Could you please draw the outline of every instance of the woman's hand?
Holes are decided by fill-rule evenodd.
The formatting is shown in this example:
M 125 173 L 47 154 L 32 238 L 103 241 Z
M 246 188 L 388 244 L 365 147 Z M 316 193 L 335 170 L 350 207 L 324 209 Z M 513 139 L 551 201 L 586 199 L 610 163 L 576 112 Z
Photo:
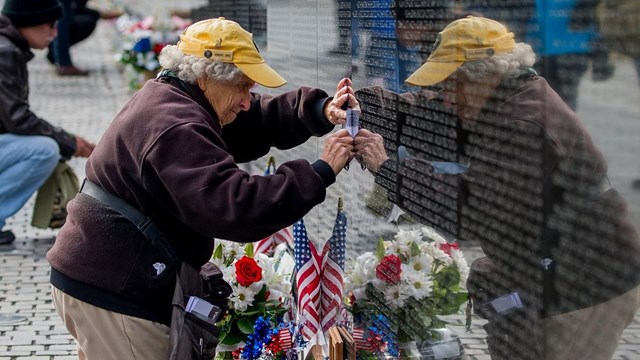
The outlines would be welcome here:
M 342 109 L 344 105 L 347 104 L 348 108 L 359 109 L 359 104 L 354 95 L 350 78 L 344 78 L 338 83 L 336 92 L 332 100 L 326 103 L 323 110 L 323 113 L 328 120 L 335 125 L 346 123 L 346 110 Z
M 354 140 L 345 128 L 335 133 L 329 135 L 325 139 L 322 156 L 319 158 L 330 165 L 336 175 L 337 175 L 354 156 L 353 150 L 354 148 L 353 144 Z
M 388 159 L 384 145 L 384 141 L 382 136 L 361 128 L 354 139 L 355 157 L 358 162 L 365 165 L 370 172 L 375 175 L 384 162 Z

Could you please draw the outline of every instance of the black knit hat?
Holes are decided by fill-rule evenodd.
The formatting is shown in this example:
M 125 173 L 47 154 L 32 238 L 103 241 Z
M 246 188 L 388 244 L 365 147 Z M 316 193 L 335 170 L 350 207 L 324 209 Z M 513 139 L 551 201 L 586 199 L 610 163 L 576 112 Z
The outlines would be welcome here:
M 58 0 L 6 0 L 2 9 L 2 14 L 9 18 L 13 24 L 18 28 L 34 26 L 54 22 L 62 17 L 63 13 L 62 7 Z

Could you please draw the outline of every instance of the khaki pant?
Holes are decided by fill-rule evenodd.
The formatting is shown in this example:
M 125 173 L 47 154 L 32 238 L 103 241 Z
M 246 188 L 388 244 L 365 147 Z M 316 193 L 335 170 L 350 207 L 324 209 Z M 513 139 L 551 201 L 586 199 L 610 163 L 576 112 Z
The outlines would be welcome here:
M 79 359 L 103 360 L 168 359 L 169 339 L 169 329 L 166 325 L 105 310 L 79 300 L 68 295 L 52 286 L 52 297 L 56 310 L 70 333 L 77 341 Z
M 545 360 L 571 360 L 575 359 L 604 360 L 610 360 L 616 349 L 625 328 L 632 322 L 635 315 L 640 306 L 640 286 L 635 289 L 601 304 L 587 308 L 550 317 L 543 322 L 545 341 Z

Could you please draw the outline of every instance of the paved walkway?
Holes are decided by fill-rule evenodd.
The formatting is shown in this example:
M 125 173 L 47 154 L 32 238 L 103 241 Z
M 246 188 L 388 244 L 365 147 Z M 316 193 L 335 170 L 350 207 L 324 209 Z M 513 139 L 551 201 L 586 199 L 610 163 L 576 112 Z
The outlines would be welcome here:
M 0 360 L 17 359 L 76 359 L 76 346 L 55 313 L 51 302 L 48 278 L 50 268 L 44 256 L 55 240 L 56 231 L 35 229 L 29 225 L 33 202 L 29 201 L 26 207 L 8 221 L 8 227 L 14 230 L 18 238 L 13 246 L 0 247 L 0 313 L 7 315 L 17 314 L 26 317 L 24 321 L 13 324 L 0 324 Z M 118 39 L 110 23 L 100 23 L 96 32 L 91 39 L 73 49 L 73 57 L 77 66 L 91 70 L 91 76 L 86 78 L 57 78 L 41 51 L 30 64 L 31 100 L 34 111 L 54 123 L 96 142 L 118 110 L 130 96 L 126 83 L 114 60 Z M 640 151 L 638 143 L 640 132 L 638 103 L 624 99 L 640 99 L 640 94 L 629 62 L 621 58 L 616 80 L 630 85 L 606 88 L 594 86 L 586 79 L 581 97 L 580 113 L 585 115 L 587 125 L 608 158 L 614 183 L 627 194 L 636 218 L 640 217 L 638 195 L 627 188 L 632 177 L 640 175 L 640 163 L 635 155 Z M 389 228 L 362 210 L 363 199 L 370 189 L 370 182 L 364 181 L 365 176 L 354 170 L 341 176 L 339 180 L 343 184 L 332 188 L 327 206 L 312 213 L 311 217 L 325 220 L 310 225 L 310 233 L 316 233 L 318 238 L 325 238 L 326 222 L 332 221 L 325 211 L 334 207 L 332 200 L 338 196 L 346 196 L 351 207 L 351 232 L 356 233 L 353 250 L 365 248 L 371 243 L 371 226 L 376 224 L 378 230 Z M 451 319 L 453 330 L 460 335 L 470 359 L 489 359 L 483 339 L 482 321 L 475 318 L 472 332 L 464 333 L 462 316 L 455 316 Z M 614 359 L 640 359 L 640 314 L 625 333 Z M 293 156 L 316 157 L 321 144 L 313 142 L 295 154 L 283 153 L 279 155 L 279 162 Z M 602 112 L 604 102 L 616 102 L 620 116 L 614 117 Z M 470 261 L 482 252 L 471 244 L 463 244 L 463 248 Z M 74 159 L 70 162 L 80 178 L 84 172 L 84 160 Z M 613 125 L 603 124 L 603 119 L 620 122 Z M 259 169 L 261 165 L 255 165 L 253 169 Z

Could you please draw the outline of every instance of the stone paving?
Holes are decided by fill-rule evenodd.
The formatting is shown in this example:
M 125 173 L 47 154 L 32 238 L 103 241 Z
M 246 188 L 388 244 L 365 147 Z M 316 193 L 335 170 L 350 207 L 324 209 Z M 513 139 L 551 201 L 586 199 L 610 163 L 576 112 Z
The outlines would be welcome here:
M 24 315 L 25 320 L 17 323 L 0 325 L 0 360 L 17 359 L 76 359 L 76 346 L 59 319 L 50 300 L 49 265 L 44 256 L 55 240 L 56 231 L 36 229 L 30 226 L 33 198 L 20 212 L 8 220 L 7 227 L 13 229 L 18 238 L 13 246 L 0 246 L 0 315 Z M 92 38 L 74 48 L 72 54 L 77 66 L 91 70 L 91 76 L 84 78 L 58 78 L 40 51 L 30 65 L 31 103 L 35 112 L 50 121 L 91 140 L 97 142 L 113 117 L 131 94 L 121 72 L 114 59 L 118 43 L 118 37 L 111 23 L 101 22 Z M 636 225 L 640 225 L 640 192 L 631 190 L 629 184 L 634 177 L 640 176 L 640 162 L 636 156 L 640 151 L 640 114 L 638 81 L 628 59 L 618 58 L 615 78 L 606 83 L 592 83 L 588 74 L 582 82 L 579 113 L 609 162 L 612 182 L 627 197 Z M 350 224 L 351 254 L 369 249 L 380 235 L 388 235 L 397 228 L 373 216 L 363 209 L 372 184 L 370 176 L 353 165 L 353 170 L 341 174 L 336 185 L 331 188 L 326 203 L 309 213 L 308 229 L 313 238 L 326 238 L 335 212 L 335 201 L 339 195 L 345 198 Z M 472 330 L 468 333 L 463 330 L 464 316 L 458 315 L 449 318 L 452 330 L 460 336 L 469 359 L 488 359 L 481 319 L 474 318 Z M 624 333 L 614 359 L 640 359 L 640 313 Z M 295 151 L 275 153 L 281 163 L 292 157 L 317 158 L 322 144 L 318 141 L 312 141 Z M 316 74 L 309 74 L 307 86 L 320 86 L 331 91 L 327 83 L 334 84 L 339 78 L 337 69 L 330 77 L 331 81 Z M 481 250 L 473 244 L 463 242 L 462 247 L 469 261 L 481 255 Z M 169 1 L 153 2 L 149 0 L 136 2 L 139 9 L 151 9 L 151 5 L 157 6 L 171 4 Z M 81 178 L 84 172 L 84 160 L 74 159 L 69 162 Z M 246 167 L 250 171 L 258 173 L 265 162 L 259 161 Z M 266 48 L 266 58 L 270 56 Z

